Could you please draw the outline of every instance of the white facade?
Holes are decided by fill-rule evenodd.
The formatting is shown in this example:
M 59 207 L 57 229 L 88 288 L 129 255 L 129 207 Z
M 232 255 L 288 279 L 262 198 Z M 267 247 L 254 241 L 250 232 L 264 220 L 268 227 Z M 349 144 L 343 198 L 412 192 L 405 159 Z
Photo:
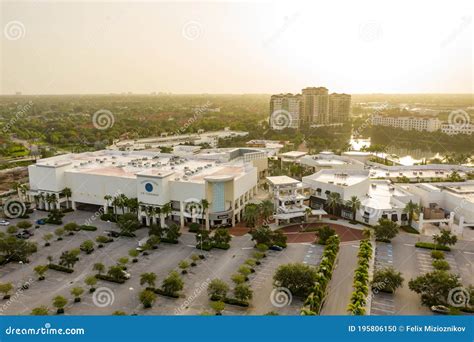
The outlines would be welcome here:
M 348 157 L 336 155 L 332 153 L 328 152 L 322 152 L 316 155 L 306 155 L 299 159 L 300 164 L 312 168 L 314 172 L 324 169 L 333 169 L 344 170 L 348 169 L 357 170 L 364 170 L 364 163 L 354 159 Z
M 418 204 L 419 199 L 405 189 L 399 186 L 393 185 L 388 181 L 384 180 L 370 180 L 368 171 L 360 170 L 322 170 L 310 176 L 303 177 L 303 183 L 309 186 L 312 190 L 311 204 L 313 208 L 318 208 L 325 205 L 330 193 L 340 193 L 343 206 L 355 195 L 361 203 L 361 207 L 356 214 L 356 220 L 362 222 L 372 225 L 376 225 L 380 218 L 388 218 L 400 224 L 405 224 L 407 219 L 403 212 L 406 204 L 411 200 Z M 352 219 L 352 213 L 346 209 L 341 212 L 345 218 Z
M 258 167 L 254 165 L 258 160 L 245 161 L 245 153 L 239 158 L 225 162 L 201 159 L 199 155 L 187 158 L 150 152 L 124 152 L 105 150 L 76 154 L 69 154 L 38 160 L 36 164 L 29 166 L 30 196 L 35 198 L 39 208 L 48 210 L 61 205 L 65 200 L 61 193 L 64 188 L 70 188 L 72 193 L 70 200 L 74 209 L 77 204 L 103 206 L 106 213 L 110 208 L 110 202 L 105 200 L 105 195 L 114 197 L 123 194 L 130 198 L 137 198 L 140 206 L 138 217 L 147 224 L 156 223 L 156 216 L 150 217 L 147 211 L 149 207 L 162 208 L 169 203 L 173 209 L 170 218 L 180 222 L 182 226 L 187 222 L 206 222 L 206 226 L 215 225 L 234 225 L 236 221 L 240 221 L 245 204 L 256 194 L 258 178 Z M 54 207 L 43 199 L 46 195 L 55 196 L 58 200 Z M 196 212 L 189 209 L 191 201 L 202 208 Z M 208 209 L 202 207 L 202 200 L 206 200 L 210 204 Z
M 412 130 L 432 132 L 439 130 L 441 127 L 441 122 L 438 118 L 415 117 L 397 117 L 378 115 L 373 115 L 372 118 L 372 125 L 377 126 L 385 126 L 399 128 L 406 130 Z
M 459 125 L 453 124 L 442 124 L 441 127 L 441 132 L 450 135 L 464 134 L 468 135 L 472 135 L 474 132 L 474 125 L 472 124 L 463 124 Z

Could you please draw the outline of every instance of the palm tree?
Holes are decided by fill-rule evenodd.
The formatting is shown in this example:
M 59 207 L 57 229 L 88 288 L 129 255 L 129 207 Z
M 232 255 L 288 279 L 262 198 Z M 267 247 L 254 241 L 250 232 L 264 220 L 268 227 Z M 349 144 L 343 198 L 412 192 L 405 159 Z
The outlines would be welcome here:
M 361 202 L 358 198 L 357 196 L 352 196 L 346 203 L 347 206 L 350 207 L 353 214 L 353 221 L 357 220 L 356 219 L 356 214 L 357 210 L 359 210 L 361 206 Z
M 263 200 L 260 204 L 260 212 L 262 217 L 265 221 L 269 219 L 272 215 L 274 212 L 274 205 L 272 201 L 268 200 Z
M 250 203 L 245 206 L 244 211 L 243 218 L 247 225 L 247 226 L 251 227 L 255 227 L 256 222 L 259 216 L 259 208 L 256 204 Z
M 67 187 L 63 189 L 62 192 L 66 198 L 66 206 L 69 210 L 69 199 L 72 195 L 72 192 L 70 188 Z
M 420 211 L 420 207 L 419 204 L 415 203 L 410 200 L 406 205 L 403 211 L 403 212 L 408 214 L 408 225 L 411 226 L 412 221 L 415 214 L 418 215 Z
M 207 199 L 201 199 L 202 214 L 204 219 L 204 225 L 207 226 L 207 218 L 206 214 L 209 207 L 209 201 L 208 203 Z
M 104 199 L 106 202 L 107 210 L 108 212 L 108 208 L 110 204 L 111 199 L 112 201 L 112 196 L 110 195 L 106 195 L 105 194 Z
M 132 213 L 137 213 L 139 205 L 138 199 L 136 198 L 131 198 L 127 200 L 127 206 Z
M 336 192 L 332 192 L 327 195 L 327 204 L 328 206 L 331 210 L 332 214 L 336 215 L 335 214 L 338 207 L 343 204 L 343 202 L 340 194 Z
M 307 222 L 309 219 L 309 217 L 312 213 L 312 209 L 308 207 L 307 207 L 304 212 L 305 212 L 305 221 Z
M 117 212 L 117 207 L 120 206 L 120 199 L 117 197 L 113 197 L 112 204 L 112 205 L 114 208 L 114 212 L 116 220 L 117 220 L 118 215 Z
M 172 210 L 172 207 L 170 202 L 165 203 L 161 209 L 161 213 L 164 215 L 165 219 L 168 218 L 169 214 L 171 214 Z

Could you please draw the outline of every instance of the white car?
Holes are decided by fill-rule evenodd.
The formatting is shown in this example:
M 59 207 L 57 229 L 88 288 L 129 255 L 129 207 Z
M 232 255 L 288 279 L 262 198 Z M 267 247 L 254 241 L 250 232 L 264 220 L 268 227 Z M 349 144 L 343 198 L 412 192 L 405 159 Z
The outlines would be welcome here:
M 0 220 L 0 226 L 7 226 L 11 223 L 9 221 L 5 220 Z

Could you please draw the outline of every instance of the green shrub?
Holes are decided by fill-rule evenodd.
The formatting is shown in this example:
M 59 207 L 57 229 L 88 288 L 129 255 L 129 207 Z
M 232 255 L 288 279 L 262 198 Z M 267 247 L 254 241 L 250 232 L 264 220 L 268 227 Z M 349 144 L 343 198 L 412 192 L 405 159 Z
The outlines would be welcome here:
M 74 270 L 70 268 L 63 266 L 55 264 L 50 263 L 48 266 L 49 268 L 50 269 L 62 272 L 68 273 L 72 273 Z
M 97 229 L 97 227 L 88 225 L 81 225 L 80 228 L 81 230 L 86 231 L 96 231 Z
M 102 280 L 116 283 L 121 284 L 125 283 L 125 279 L 122 278 L 118 279 L 114 277 L 107 275 L 102 274 L 98 274 L 97 273 L 96 278 Z
M 446 271 L 450 269 L 450 265 L 449 264 L 446 260 L 438 259 L 439 260 L 434 260 L 432 263 L 433 267 L 438 270 L 446 270 Z
M 195 222 L 192 222 L 189 226 L 189 232 L 195 233 L 199 231 L 201 229 L 201 225 Z
M 415 245 L 415 247 L 423 248 L 428 249 L 438 250 L 445 251 L 449 251 L 451 250 L 450 247 L 437 244 L 433 243 L 425 242 L 417 242 Z
M 444 259 L 444 252 L 442 251 L 437 250 L 433 250 L 431 253 L 431 257 L 434 259 L 440 260 L 438 259 Z

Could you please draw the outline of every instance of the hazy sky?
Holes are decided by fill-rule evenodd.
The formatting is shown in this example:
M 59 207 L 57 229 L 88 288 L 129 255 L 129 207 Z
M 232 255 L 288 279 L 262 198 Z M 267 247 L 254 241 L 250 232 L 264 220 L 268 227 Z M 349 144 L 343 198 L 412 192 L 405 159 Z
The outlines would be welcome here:
M 415 1 L 395 0 L 245 2 L 139 2 L 45 1 L 25 2 L 18 1 L 1 1 L 1 46 L 0 93 L 9 94 L 19 91 L 25 94 L 110 93 L 130 92 L 139 93 L 161 92 L 186 93 L 264 93 L 299 92 L 304 86 L 327 86 L 331 91 L 353 93 L 473 92 L 472 17 L 472 0 Z

